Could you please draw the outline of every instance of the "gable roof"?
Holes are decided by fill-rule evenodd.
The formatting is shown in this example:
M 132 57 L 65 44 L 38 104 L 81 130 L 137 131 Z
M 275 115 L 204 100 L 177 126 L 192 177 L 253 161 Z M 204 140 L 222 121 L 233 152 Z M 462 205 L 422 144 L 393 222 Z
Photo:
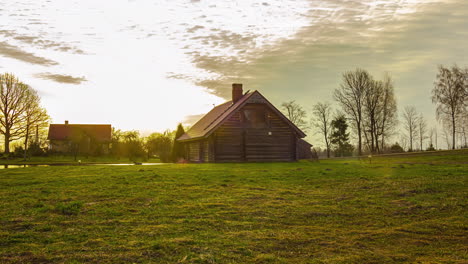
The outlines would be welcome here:
M 246 94 L 235 103 L 233 104 L 231 100 L 215 107 L 198 121 L 185 133 L 176 140 L 181 141 L 186 141 L 198 139 L 207 137 L 219 127 L 226 120 L 233 115 L 236 111 L 249 102 L 249 99 L 254 97 L 255 95 L 259 96 L 263 99 L 265 104 L 269 106 L 272 110 L 288 123 L 298 134 L 301 138 L 306 136 L 304 132 L 301 130 L 294 124 L 282 113 L 275 107 L 258 91 L 254 91 Z
M 50 124 L 49 128 L 48 137 L 49 140 L 70 140 L 73 134 L 78 132 L 83 133 L 89 136 L 98 141 L 110 141 L 111 139 L 112 129 L 110 124 Z

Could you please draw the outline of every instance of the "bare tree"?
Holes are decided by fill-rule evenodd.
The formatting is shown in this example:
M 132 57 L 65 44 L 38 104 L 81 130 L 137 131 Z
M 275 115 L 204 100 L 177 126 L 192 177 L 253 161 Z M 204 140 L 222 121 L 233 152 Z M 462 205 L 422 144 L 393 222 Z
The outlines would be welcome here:
M 30 90 L 30 97 L 26 98 L 28 107 L 26 108 L 24 113 L 25 117 L 24 124 L 25 129 L 24 130 L 24 159 L 28 158 L 27 157 L 27 152 L 29 145 L 28 146 L 31 133 L 34 129 L 38 130 L 40 128 L 46 127 L 50 118 L 45 109 L 41 107 L 40 103 L 40 99 L 35 90 Z
M 427 134 L 427 123 L 422 114 L 420 114 L 419 118 L 418 116 L 417 125 L 418 135 L 420 143 L 420 149 L 422 152 L 423 148 L 423 141 L 428 138 L 427 137 L 426 132 Z
M 397 104 L 394 93 L 394 88 L 392 79 L 389 75 L 385 75 L 383 81 L 383 92 L 382 101 L 380 102 L 379 117 L 377 120 L 377 125 L 376 138 L 380 137 L 380 147 L 382 150 L 385 146 L 385 140 L 389 137 L 394 133 L 393 129 L 397 126 L 398 122 Z
M 455 150 L 456 142 L 457 120 L 460 115 L 466 111 L 468 97 L 467 93 L 468 89 L 468 69 L 463 70 L 456 65 L 455 65 L 448 69 L 440 64 L 437 76 L 437 80 L 432 91 L 432 102 L 437 105 L 436 111 L 437 117 L 440 121 L 442 119 L 447 126 L 450 123 L 452 143 L 451 144 L 451 148 Z
M 468 132 L 468 111 L 461 115 L 460 120 L 460 127 L 459 131 L 461 142 L 460 146 L 461 145 L 464 148 L 468 148 L 467 136 Z
M 450 131 L 451 129 L 450 125 L 446 125 L 444 126 L 443 127 L 443 133 L 442 135 L 445 140 L 446 144 L 448 149 L 451 149 L 452 147 L 451 135 Z
M 393 81 L 389 75 L 385 75 L 383 80 L 373 80 L 369 74 L 368 84 L 364 90 L 364 94 L 362 106 L 362 119 L 361 123 L 362 127 L 362 133 L 365 138 L 367 146 L 371 153 L 381 153 L 384 148 L 386 137 L 392 135 L 392 130 L 397 124 L 397 107 L 394 92 Z
M 10 142 L 19 139 L 24 135 L 26 128 L 24 125 L 26 118 L 25 113 L 29 106 L 29 99 L 32 95 L 32 90 L 25 84 L 19 81 L 13 74 L 6 73 L 4 74 L 0 74 L 0 132 L 4 137 L 5 153 L 10 153 Z
M 418 116 L 417 112 L 414 106 L 406 106 L 404 110 L 403 115 L 404 123 L 404 127 L 407 132 L 407 137 L 409 141 L 409 151 L 413 151 L 413 142 L 417 137 Z
M 374 153 L 379 150 L 378 143 L 378 132 L 377 125 L 379 117 L 381 113 L 381 104 L 383 93 L 383 83 L 380 81 L 373 81 L 373 79 L 365 92 L 364 101 L 364 116 L 363 120 L 364 134 L 366 141 L 371 153 Z
M 312 123 L 314 127 L 317 127 L 320 132 L 323 136 L 326 147 L 327 157 L 330 158 L 330 145 L 331 123 L 331 114 L 332 110 L 331 106 L 328 102 L 322 103 L 319 102 L 313 106 L 313 116 Z
M 357 69 L 354 71 L 349 71 L 344 73 L 342 83 L 339 89 L 334 90 L 334 98 L 341 106 L 343 110 L 352 120 L 357 131 L 358 145 L 358 154 L 362 156 L 362 146 L 363 114 L 364 101 L 366 91 L 372 83 L 372 79 L 370 75 L 367 71 L 361 69 Z
M 305 110 L 298 104 L 293 100 L 294 101 L 284 102 L 281 105 L 283 111 L 291 122 L 295 124 L 296 126 L 302 130 L 307 130 L 308 128 L 306 120 L 307 116 L 307 114 Z
M 408 149 L 408 140 L 406 136 L 407 135 L 400 134 L 400 140 L 399 138 L 400 146 L 404 149 Z

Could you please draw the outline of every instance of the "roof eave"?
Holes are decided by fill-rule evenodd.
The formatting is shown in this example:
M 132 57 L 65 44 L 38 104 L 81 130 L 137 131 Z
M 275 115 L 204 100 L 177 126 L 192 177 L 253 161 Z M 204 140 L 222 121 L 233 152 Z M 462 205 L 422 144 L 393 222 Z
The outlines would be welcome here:
M 191 138 L 183 139 L 176 139 L 177 142 L 184 142 L 195 141 L 203 139 L 207 139 L 205 138 L 209 137 L 209 135 L 205 136 L 203 136 Z

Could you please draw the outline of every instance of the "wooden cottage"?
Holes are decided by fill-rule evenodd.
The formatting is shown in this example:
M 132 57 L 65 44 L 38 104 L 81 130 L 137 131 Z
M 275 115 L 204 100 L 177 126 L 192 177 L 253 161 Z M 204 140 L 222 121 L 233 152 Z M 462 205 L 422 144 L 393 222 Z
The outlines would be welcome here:
M 112 128 L 110 124 L 69 124 L 67 120 L 64 124 L 50 124 L 48 134 L 49 146 L 49 150 L 62 153 L 69 153 L 76 152 L 92 154 L 108 154 L 111 141 Z
M 190 162 L 258 162 L 281 161 L 293 161 L 311 156 L 311 145 L 302 139 L 307 136 L 266 99 L 259 91 L 243 94 L 242 84 L 232 84 L 232 100 L 217 106 L 204 116 L 185 133 L 176 140 L 183 145 L 185 152 L 185 159 Z

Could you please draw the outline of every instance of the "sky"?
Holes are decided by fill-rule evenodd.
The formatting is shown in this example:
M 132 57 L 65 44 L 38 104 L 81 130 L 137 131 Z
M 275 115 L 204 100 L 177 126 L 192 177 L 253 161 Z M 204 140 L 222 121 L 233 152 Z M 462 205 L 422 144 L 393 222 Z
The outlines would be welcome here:
M 0 72 L 11 72 L 38 91 L 54 123 L 105 123 L 124 130 L 139 130 L 144 133 L 174 129 L 179 122 L 190 125 L 216 105 L 230 99 L 231 83 L 244 83 L 244 90 L 258 90 L 277 106 L 285 101 L 294 100 L 310 111 L 314 103 L 327 101 L 333 102 L 332 91 L 340 86 L 342 72 L 359 68 L 367 69 L 377 80 L 389 73 L 394 81 L 399 110 L 413 104 L 428 120 L 431 125 L 435 124 L 435 109 L 430 97 L 439 64 L 468 66 L 468 1 L 464 0 L 248 0 L 243 1 L 173 0 L 120 0 L 106 1 L 84 0 L 1 0 L 0 5 Z M 313 127 L 308 134 L 314 135 Z

